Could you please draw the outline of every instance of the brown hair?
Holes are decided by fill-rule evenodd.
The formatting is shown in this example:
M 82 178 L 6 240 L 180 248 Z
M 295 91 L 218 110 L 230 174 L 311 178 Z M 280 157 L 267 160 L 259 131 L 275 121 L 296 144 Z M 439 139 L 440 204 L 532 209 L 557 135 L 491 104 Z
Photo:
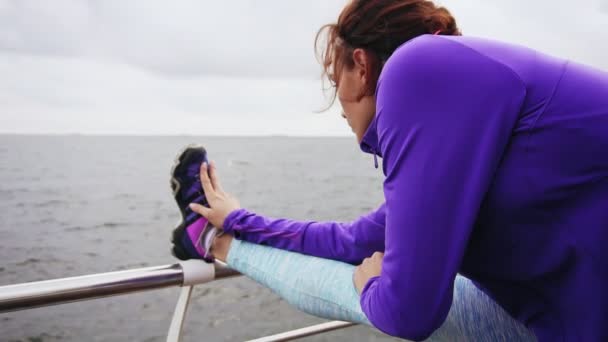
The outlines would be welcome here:
M 360 48 L 365 49 L 369 56 L 368 71 L 369 76 L 367 85 L 359 99 L 366 95 L 371 95 L 375 93 L 377 81 L 384 64 L 397 47 L 409 40 L 421 35 L 431 33 L 438 33 L 444 35 L 461 35 L 454 18 L 446 8 L 436 6 L 432 1 L 420 0 L 353 0 L 342 10 L 337 22 L 325 25 L 318 31 L 315 41 L 315 49 L 319 61 L 323 66 L 323 75 L 329 82 L 334 91 L 330 106 L 335 100 L 336 95 L 335 91 L 338 86 L 341 71 L 344 67 L 351 68 L 355 66 L 352 57 L 353 49 Z M 323 50 L 319 50 L 319 40 L 326 31 L 328 36 Z

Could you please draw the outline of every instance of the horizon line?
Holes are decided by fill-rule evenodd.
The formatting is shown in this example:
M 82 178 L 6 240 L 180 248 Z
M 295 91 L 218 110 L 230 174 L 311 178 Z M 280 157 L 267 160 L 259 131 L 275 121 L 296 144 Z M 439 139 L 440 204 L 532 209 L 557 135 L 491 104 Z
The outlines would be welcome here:
M 305 138 L 325 137 L 330 138 L 354 138 L 354 135 L 319 134 L 201 134 L 195 134 L 157 133 L 68 133 L 46 132 L 6 132 L 0 131 L 0 136 L 72 136 L 95 137 L 199 137 L 203 136 L 210 137 L 249 137 L 253 138 L 258 137 L 282 137 Z

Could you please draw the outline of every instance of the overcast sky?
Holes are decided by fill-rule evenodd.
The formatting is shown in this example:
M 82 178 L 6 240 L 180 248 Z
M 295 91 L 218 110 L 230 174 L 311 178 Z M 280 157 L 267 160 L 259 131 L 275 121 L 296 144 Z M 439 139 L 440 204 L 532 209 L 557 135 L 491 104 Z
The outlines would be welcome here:
M 113 0 L 109 1 L 63 0 L 44 1 L 0 0 L 0 132 L 29 133 L 253 135 L 264 134 L 313 135 L 353 135 L 337 108 L 323 113 L 313 113 L 326 104 L 313 49 L 314 35 L 321 25 L 335 20 L 346 1 L 331 0 L 149 1 Z M 572 59 L 608 70 L 608 0 L 581 0 L 576 2 L 563 0 L 444 0 L 439 2 L 451 10 L 464 34 L 488 37 L 527 45 L 545 52 Z

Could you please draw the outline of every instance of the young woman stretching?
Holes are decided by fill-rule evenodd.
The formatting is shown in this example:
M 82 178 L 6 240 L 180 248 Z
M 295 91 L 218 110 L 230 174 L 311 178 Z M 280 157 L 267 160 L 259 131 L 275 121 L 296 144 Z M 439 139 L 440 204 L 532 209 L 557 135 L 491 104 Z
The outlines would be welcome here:
M 353 222 L 308 222 L 266 217 L 240 207 L 238 200 L 223 190 L 213 162 L 208 168 L 204 148 L 188 148 L 174 169 L 174 191 L 185 221 L 174 233 L 174 254 L 181 258 L 217 258 L 272 289 L 301 310 L 326 318 L 347 320 L 371 325 L 390 335 L 411 339 L 481 340 L 608 341 L 608 219 L 608 73 L 575 62 L 550 56 L 522 46 L 461 35 L 450 12 L 424 0 L 353 0 L 343 10 L 336 23 L 322 28 L 328 40 L 321 56 L 326 74 L 335 87 L 346 119 L 356 135 L 362 151 L 382 158 L 384 204 Z

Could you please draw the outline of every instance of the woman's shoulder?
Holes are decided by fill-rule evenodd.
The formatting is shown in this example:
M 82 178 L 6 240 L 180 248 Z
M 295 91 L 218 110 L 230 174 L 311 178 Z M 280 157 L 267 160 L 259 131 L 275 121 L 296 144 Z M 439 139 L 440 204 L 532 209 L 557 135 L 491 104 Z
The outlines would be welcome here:
M 471 76 L 488 77 L 477 72 L 480 62 L 489 62 L 495 64 L 506 71 L 521 79 L 523 83 L 534 83 L 539 74 L 554 73 L 559 72 L 566 59 L 550 55 L 520 44 L 475 36 L 445 36 L 424 34 L 400 45 L 387 61 L 382 73 L 386 74 L 395 73 L 401 74 L 406 70 L 421 72 L 438 72 L 449 73 L 453 70 L 460 69 L 467 69 L 471 70 Z M 380 77 L 385 78 L 385 74 Z
M 448 52 L 453 51 L 469 51 L 478 55 L 500 60 L 500 56 L 506 52 L 523 55 L 528 54 L 532 55 L 539 53 L 536 50 L 520 44 L 482 37 L 476 36 L 457 36 L 424 34 L 409 40 L 399 46 L 387 62 L 396 59 L 401 59 L 406 56 L 411 57 L 416 56 L 421 57 L 425 56 L 429 57 L 434 56 L 449 58 Z
M 413 78 L 417 80 L 439 75 L 446 78 L 453 74 L 465 74 L 469 77 L 480 77 L 484 78 L 491 77 L 487 72 L 491 71 L 495 74 L 510 74 L 517 77 L 519 73 L 514 70 L 513 65 L 522 60 L 530 60 L 525 57 L 534 58 L 534 51 L 524 47 L 485 38 L 466 36 L 446 36 L 425 34 L 409 40 L 398 47 L 385 63 L 379 79 L 379 85 L 391 78 Z M 489 68 L 481 68 L 482 65 L 493 66 Z
M 509 56 L 520 60 L 524 60 L 528 57 L 534 57 L 538 52 L 525 46 L 493 39 L 474 36 L 449 36 L 425 34 L 414 38 L 400 45 L 389 58 L 384 66 L 391 67 L 404 64 L 424 66 L 433 63 L 439 63 L 446 64 L 457 61 L 462 62 L 467 60 L 484 59 L 488 58 L 506 65 L 510 64 Z M 453 58 L 457 56 L 467 58 Z
M 518 111 L 527 93 L 527 88 L 521 77 L 508 66 L 461 42 L 458 38 L 428 35 L 418 37 L 399 47 L 386 63 L 380 75 L 376 91 L 378 114 L 378 126 L 388 127 L 397 123 L 403 123 L 403 111 L 408 111 L 408 118 L 422 122 L 443 122 L 446 111 L 452 113 L 454 118 L 460 116 L 455 114 L 460 111 L 466 115 L 479 113 L 484 111 L 470 111 L 472 107 L 487 106 L 495 107 L 500 102 L 516 103 Z M 412 115 L 416 111 L 425 115 Z M 386 108 L 399 108 L 391 111 Z

